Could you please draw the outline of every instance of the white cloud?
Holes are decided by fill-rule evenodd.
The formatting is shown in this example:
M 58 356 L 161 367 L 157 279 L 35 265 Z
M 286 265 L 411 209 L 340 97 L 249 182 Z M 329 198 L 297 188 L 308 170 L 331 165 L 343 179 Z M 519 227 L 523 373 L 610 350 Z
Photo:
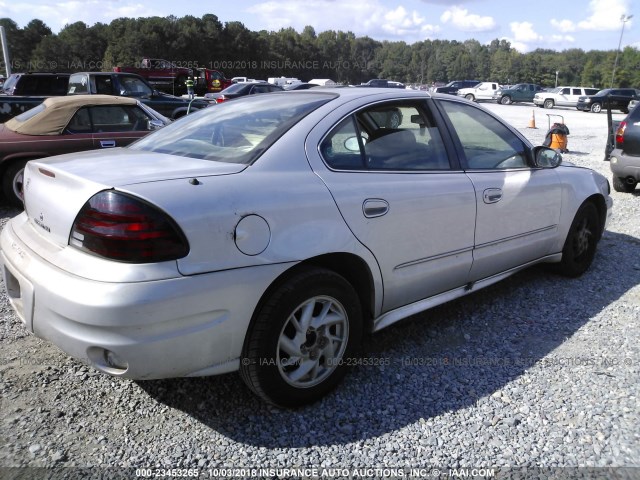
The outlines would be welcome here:
M 589 30 L 606 31 L 617 30 L 621 28 L 621 16 L 629 13 L 630 9 L 627 0 L 590 0 L 588 10 L 591 14 L 587 19 L 578 23 L 578 27 L 583 30 Z
M 576 31 L 576 26 L 574 22 L 570 20 L 560 20 L 552 19 L 550 22 L 552 26 L 561 32 L 565 33 L 572 32 Z
M 376 1 L 372 1 L 366 4 L 358 0 L 344 0 L 339 3 L 331 0 L 308 0 L 304 2 L 269 1 L 255 5 L 246 11 L 258 16 L 260 24 L 267 30 L 277 30 L 281 28 L 292 27 L 300 31 L 305 25 L 313 25 L 316 31 L 335 30 L 352 31 L 358 35 L 376 36 L 380 33 L 400 37 L 408 37 L 419 40 L 438 32 L 439 26 L 427 24 L 425 17 L 421 15 L 416 11 L 408 11 L 405 7 L 389 8 Z M 334 16 L 326 13 L 335 12 Z
M 516 42 L 533 42 L 540 41 L 544 38 L 537 34 L 533 29 L 533 25 L 529 22 L 510 22 L 510 28 L 514 36 Z
M 61 30 L 65 25 L 81 21 L 90 26 L 97 22 L 110 23 L 114 18 L 127 17 L 134 18 L 161 15 L 166 15 L 151 7 L 138 3 L 122 3 L 118 1 L 94 0 L 81 1 L 77 0 L 69 1 L 24 3 L 20 2 L 8 3 L 0 3 L 2 10 L 2 15 L 11 18 L 15 17 L 32 19 L 36 18 L 40 19 L 55 32 Z
M 440 19 L 442 23 L 446 23 L 450 22 L 457 28 L 463 31 L 470 32 L 481 32 L 495 30 L 496 26 L 496 23 L 492 16 L 482 16 L 474 14 L 469 14 L 468 9 L 463 9 L 457 6 L 453 6 L 441 15 Z

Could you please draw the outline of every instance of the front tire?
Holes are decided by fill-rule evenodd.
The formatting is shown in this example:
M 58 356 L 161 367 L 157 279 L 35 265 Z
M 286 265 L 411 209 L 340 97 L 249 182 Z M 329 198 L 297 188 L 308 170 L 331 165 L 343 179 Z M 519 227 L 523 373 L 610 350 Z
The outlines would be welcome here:
M 587 202 L 582 205 L 578 210 L 572 223 L 565 242 L 562 253 L 562 259 L 558 267 L 558 272 L 564 276 L 573 277 L 578 277 L 588 270 L 594 258 L 600 234 L 600 223 L 597 210 L 593 203 Z
M 346 373 L 347 364 L 346 359 L 353 358 L 360 345 L 362 334 L 362 314 L 358 295 L 349 282 L 337 273 L 321 268 L 308 268 L 294 275 L 276 288 L 259 308 L 244 345 L 240 371 L 241 377 L 252 391 L 267 402 L 284 407 L 295 407 L 317 401 L 337 386 Z
M 555 105 L 554 100 L 550 99 L 548 99 L 544 101 L 544 108 L 548 109 L 552 109 L 554 106 Z
M 475 99 L 474 95 L 472 94 L 467 94 L 465 97 L 466 99 L 470 101 L 474 101 Z
M 500 103 L 504 105 L 508 105 L 512 103 L 512 100 L 510 96 L 506 95 L 502 97 L 501 96 Z
M 599 103 L 593 103 L 591 106 L 590 111 L 593 113 L 600 113 L 602 109 L 602 105 Z
M 27 162 L 25 159 L 21 161 L 15 161 L 6 168 L 2 180 L 2 186 L 4 194 L 9 204 L 13 206 L 23 208 L 23 189 L 24 169 Z

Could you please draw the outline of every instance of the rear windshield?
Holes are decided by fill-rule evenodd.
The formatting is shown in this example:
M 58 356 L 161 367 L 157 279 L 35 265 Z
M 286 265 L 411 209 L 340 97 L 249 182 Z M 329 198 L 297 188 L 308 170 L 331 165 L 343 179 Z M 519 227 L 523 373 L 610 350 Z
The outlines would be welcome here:
M 291 92 L 252 96 L 230 101 L 207 108 L 186 117 L 147 136 L 131 145 L 130 149 L 232 163 L 251 164 L 279 138 L 294 125 L 311 112 L 335 98 L 334 94 L 308 92 Z

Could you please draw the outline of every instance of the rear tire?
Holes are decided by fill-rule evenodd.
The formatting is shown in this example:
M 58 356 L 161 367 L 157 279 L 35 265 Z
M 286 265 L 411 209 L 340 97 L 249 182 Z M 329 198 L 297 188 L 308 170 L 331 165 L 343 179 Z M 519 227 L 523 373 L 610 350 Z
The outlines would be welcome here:
M 612 180 L 612 185 L 615 191 L 620 192 L 628 193 L 632 193 L 635 189 L 637 185 L 637 182 L 631 183 L 626 182 L 624 178 L 614 176 Z
M 569 277 L 578 277 L 588 270 L 594 258 L 600 234 L 600 223 L 597 210 L 594 204 L 590 202 L 586 202 L 578 209 L 570 228 L 562 252 L 562 259 L 558 267 L 558 272 L 563 275 Z
M 27 160 L 19 160 L 10 164 L 5 171 L 2 180 L 2 186 L 5 197 L 10 205 L 16 207 L 23 208 L 23 186 L 24 170 Z
M 350 283 L 337 273 L 321 268 L 308 268 L 297 273 L 276 288 L 258 310 L 246 339 L 241 360 L 240 373 L 243 380 L 252 391 L 264 400 L 275 405 L 285 407 L 295 407 L 316 401 L 336 387 L 345 375 L 348 367 L 346 360 L 354 357 L 360 345 L 362 334 L 362 314 L 358 295 Z

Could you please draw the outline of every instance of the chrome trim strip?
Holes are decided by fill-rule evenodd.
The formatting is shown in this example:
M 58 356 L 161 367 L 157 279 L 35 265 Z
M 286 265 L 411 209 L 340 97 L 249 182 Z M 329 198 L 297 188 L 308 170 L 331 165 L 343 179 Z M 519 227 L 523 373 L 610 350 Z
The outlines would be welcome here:
M 475 291 L 495 283 L 537 263 L 552 262 L 560 262 L 562 255 L 560 252 L 555 254 L 549 255 L 484 279 L 475 282 L 469 285 L 465 285 L 390 311 L 380 316 L 374 320 L 374 332 L 378 331 L 398 321 L 436 306 L 466 295 L 471 292 Z
M 556 224 L 550 226 L 535 230 L 520 234 L 481 244 L 475 245 L 475 249 L 496 245 L 506 242 L 521 238 L 527 237 L 535 234 L 557 229 L 558 225 Z
M 408 267 L 427 262 L 461 254 L 473 251 L 475 247 L 467 247 L 469 248 L 460 249 L 455 251 L 449 252 L 444 253 L 420 259 L 414 260 L 401 264 L 397 265 L 394 269 L 395 270 Z

